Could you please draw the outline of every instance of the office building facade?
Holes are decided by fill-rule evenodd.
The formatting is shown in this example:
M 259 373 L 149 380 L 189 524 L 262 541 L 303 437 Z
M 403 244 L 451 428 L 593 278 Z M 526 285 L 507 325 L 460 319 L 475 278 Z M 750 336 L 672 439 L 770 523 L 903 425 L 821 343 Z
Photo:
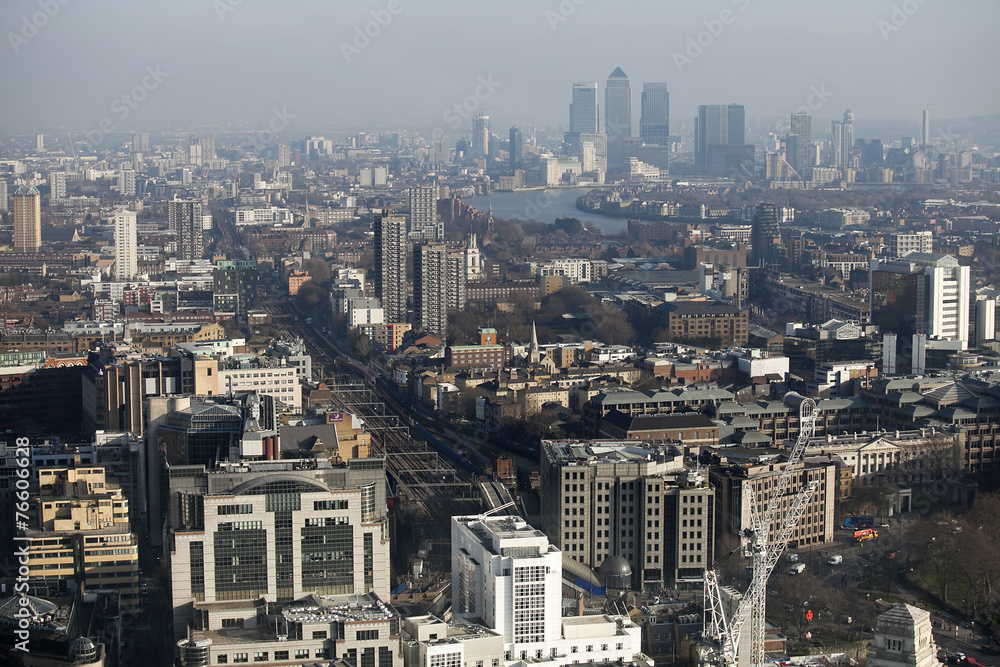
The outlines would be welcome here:
M 389 599 L 389 539 L 385 504 L 384 459 L 353 459 L 337 466 L 325 460 L 298 460 L 224 463 L 214 467 L 188 466 L 169 468 L 169 519 L 167 527 L 171 577 L 174 637 L 188 637 L 178 643 L 181 663 L 211 665 L 250 662 L 267 665 L 287 664 L 291 661 L 348 659 L 352 663 L 377 667 L 401 667 L 399 615 L 385 600 Z M 210 656 L 205 662 L 188 661 L 200 648 Z
M 682 450 L 656 443 L 614 440 L 588 441 L 542 441 L 541 487 L 542 519 L 544 531 L 568 557 L 598 571 L 605 560 L 614 556 L 624 558 L 632 568 L 632 589 L 698 586 L 714 557 L 714 490 L 698 472 L 685 467 Z
M 667 84 L 663 82 L 648 82 L 643 85 L 641 97 L 641 106 L 639 138 L 648 144 L 663 146 L 669 146 L 669 94 Z
M 608 144 L 608 168 L 620 168 L 625 160 L 625 140 L 632 136 L 632 113 L 630 81 L 625 73 L 618 67 L 611 74 L 606 81 L 605 110 L 605 132 Z
M 572 89 L 572 101 L 570 105 L 570 132 L 577 133 L 595 133 L 599 131 L 599 120 L 598 87 L 596 82 L 574 82 Z
M 745 143 L 745 109 L 743 105 L 732 104 L 728 105 L 700 105 L 695 122 L 695 167 L 702 174 L 714 177 L 723 177 L 731 175 L 735 171 L 752 174 L 754 167 L 755 146 Z
M 182 636 L 197 615 L 231 603 L 245 602 L 251 609 L 259 598 L 279 607 L 308 595 L 363 595 L 369 593 L 389 599 L 389 536 L 385 505 L 384 459 L 354 459 L 338 466 L 321 459 L 293 460 L 221 463 L 214 466 L 171 466 L 166 471 L 169 493 L 166 527 L 172 584 L 173 625 L 176 636 Z

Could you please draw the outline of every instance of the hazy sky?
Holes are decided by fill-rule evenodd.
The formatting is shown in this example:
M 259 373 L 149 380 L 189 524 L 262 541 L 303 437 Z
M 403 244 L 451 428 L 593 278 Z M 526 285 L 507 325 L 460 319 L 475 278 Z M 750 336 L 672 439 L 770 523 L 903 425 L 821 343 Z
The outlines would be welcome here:
M 437 127 L 457 135 L 470 125 L 451 109 L 455 104 L 486 107 L 495 127 L 567 124 L 572 81 L 598 81 L 603 120 L 604 80 L 617 65 L 631 77 L 636 118 L 642 81 L 666 81 L 670 88 L 672 129 L 691 122 L 699 103 L 744 103 L 748 117 L 784 116 L 811 102 L 817 119 L 839 117 L 849 107 L 858 119 L 919 119 L 921 109 L 929 105 L 933 119 L 1000 113 L 1000 87 L 995 69 L 1000 53 L 1000 3 L 993 0 L 731 0 L 681 1 L 539 0 L 380 0 L 361 2 L 334 0 L 141 0 L 109 2 L 98 0 L 6 0 L 2 20 L 6 41 L 0 48 L 4 82 L 0 111 L 4 131 L 33 132 L 111 123 L 117 131 L 152 126 L 233 123 L 253 127 L 288 124 L 279 134 L 287 137 L 297 129 L 355 126 L 374 131 L 394 127 Z M 355 39 L 366 28 L 376 36 Z

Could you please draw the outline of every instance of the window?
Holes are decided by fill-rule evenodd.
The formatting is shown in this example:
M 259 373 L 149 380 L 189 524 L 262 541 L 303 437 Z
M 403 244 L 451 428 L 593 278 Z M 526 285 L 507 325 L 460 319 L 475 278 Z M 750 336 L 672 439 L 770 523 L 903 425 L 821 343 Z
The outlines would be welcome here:
M 274 658 L 276 661 L 285 660 L 289 660 L 289 651 L 275 651 Z
M 233 663 L 244 663 L 248 662 L 248 653 L 235 653 Z
M 268 652 L 254 652 L 254 662 L 263 662 L 268 660 Z
M 312 634 L 312 639 L 326 639 L 327 637 L 327 631 L 313 631 Z
M 309 659 L 309 649 L 298 649 L 295 653 L 295 659 L 302 659 L 304 658 Z
M 221 654 L 217 656 L 217 664 L 227 664 L 228 662 L 228 655 L 226 654 Z

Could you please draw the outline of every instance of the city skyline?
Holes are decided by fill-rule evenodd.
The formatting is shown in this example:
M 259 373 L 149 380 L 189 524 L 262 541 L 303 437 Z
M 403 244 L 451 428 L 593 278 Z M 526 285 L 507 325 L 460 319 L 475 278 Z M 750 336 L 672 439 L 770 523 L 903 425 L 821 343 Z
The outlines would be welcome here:
M 7 19 L 8 44 L 4 52 L 11 88 L 31 94 L 10 96 L 0 103 L 8 132 L 101 129 L 102 134 L 148 127 L 231 123 L 289 131 L 293 128 L 431 126 L 447 132 L 467 132 L 476 110 L 487 109 L 495 127 L 567 125 L 567 88 L 575 81 L 601 81 L 617 66 L 633 81 L 632 121 L 637 127 L 640 85 L 651 80 L 668 83 L 676 124 L 690 126 L 699 104 L 739 102 L 747 107 L 749 117 L 785 117 L 809 101 L 813 88 L 830 92 L 828 100 L 811 109 L 815 118 L 835 119 L 847 107 L 860 118 L 918 120 L 925 107 L 936 120 L 997 113 L 1000 92 L 962 73 L 966 62 L 987 61 L 998 52 L 987 31 L 1000 19 L 1000 7 L 980 3 L 918 4 L 908 13 L 894 5 L 851 2 L 820 18 L 816 10 L 788 3 L 763 8 L 740 0 L 710 6 L 660 7 L 649 2 L 629 12 L 609 12 L 602 3 L 537 5 L 517 3 L 471 9 L 458 3 L 437 3 L 432 10 L 403 2 L 352 7 L 309 7 L 311 18 L 303 28 L 303 12 L 222 0 L 217 3 L 179 2 L 166 7 L 138 5 L 121 8 L 113 19 L 74 5 L 62 6 L 39 27 L 33 24 L 33 5 Z M 293 38 L 298 48 L 287 56 L 277 50 L 251 68 L 229 67 L 222 79 L 208 61 L 233 59 L 260 31 L 266 25 L 268 35 Z M 93 65 L 91 59 L 71 57 L 92 44 L 114 39 L 131 57 Z M 941 44 L 939 28 L 953 22 L 966 26 L 961 48 L 927 49 L 926 43 Z M 554 54 L 600 36 L 606 49 L 574 49 L 575 58 L 552 58 Z M 512 33 L 520 38 L 518 54 L 501 57 Z M 183 29 L 190 47 L 178 52 L 171 36 Z M 620 53 L 616 45 L 646 44 L 641 53 Z M 881 64 L 900 63 L 887 84 Z M 461 31 L 473 22 L 491 26 L 487 31 Z M 434 30 L 448 33 L 448 40 L 425 39 Z M 120 30 L 125 26 L 157 25 L 157 30 Z M 804 49 L 811 57 L 789 58 Z M 269 84 L 259 91 L 262 75 Z

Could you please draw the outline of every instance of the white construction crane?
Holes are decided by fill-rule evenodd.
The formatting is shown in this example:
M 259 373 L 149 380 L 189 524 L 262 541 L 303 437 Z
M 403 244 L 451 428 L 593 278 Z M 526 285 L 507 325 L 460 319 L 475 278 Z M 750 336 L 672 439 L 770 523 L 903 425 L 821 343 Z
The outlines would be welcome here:
M 704 576 L 704 637 L 710 644 L 705 660 L 709 663 L 725 667 L 734 667 L 740 663 L 738 652 L 742 633 L 750 632 L 749 661 L 742 661 L 752 667 L 762 667 L 764 663 L 766 588 L 767 581 L 819 481 L 814 479 L 803 485 L 785 514 L 780 516 L 782 501 L 792 476 L 798 471 L 795 465 L 801 458 L 808 440 L 814 435 L 816 402 L 791 391 L 784 398 L 785 405 L 798 408 L 800 430 L 787 463 L 771 490 L 763 516 L 759 513 L 756 495 L 751 484 L 743 483 L 743 500 L 749 515 L 750 528 L 743 533 L 744 547 L 753 557 L 753 570 L 751 583 L 734 613 L 728 614 L 720 594 L 718 580 L 714 569 L 706 569 Z

